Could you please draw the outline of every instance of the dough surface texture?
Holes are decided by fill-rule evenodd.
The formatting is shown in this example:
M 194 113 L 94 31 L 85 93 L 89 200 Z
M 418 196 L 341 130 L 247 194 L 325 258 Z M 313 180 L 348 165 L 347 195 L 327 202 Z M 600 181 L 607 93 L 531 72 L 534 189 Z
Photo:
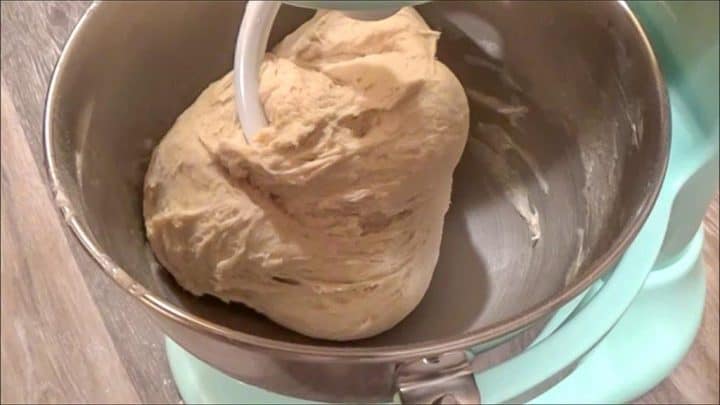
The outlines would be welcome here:
M 417 306 L 429 285 L 439 254 L 444 217 L 450 202 L 452 174 L 467 141 L 469 114 L 468 103 L 461 84 L 448 68 L 434 58 L 438 33 L 431 30 L 414 9 L 406 8 L 382 21 L 357 21 L 331 11 L 321 11 L 276 46 L 266 57 L 261 68 L 260 94 L 269 124 L 246 143 L 236 117 L 231 73 L 210 85 L 180 117 L 155 149 L 145 179 L 143 209 L 148 240 L 158 260 L 185 289 L 196 295 L 210 294 L 226 301 L 241 302 L 288 328 L 308 336 L 334 340 L 349 340 L 373 336 L 394 326 Z

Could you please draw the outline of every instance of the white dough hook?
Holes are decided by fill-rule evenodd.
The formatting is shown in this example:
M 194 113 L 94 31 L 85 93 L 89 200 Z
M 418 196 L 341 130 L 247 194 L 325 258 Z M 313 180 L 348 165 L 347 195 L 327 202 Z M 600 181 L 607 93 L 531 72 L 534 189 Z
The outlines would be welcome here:
M 256 1 L 247 2 L 236 44 L 234 60 L 234 74 L 235 100 L 238 117 L 247 142 L 259 131 L 268 124 L 259 97 L 259 70 L 266 51 L 270 33 L 275 18 L 283 2 L 279 1 Z M 376 20 L 388 17 L 404 6 L 409 6 L 427 2 L 428 1 L 284 1 L 285 3 L 300 7 L 317 9 L 322 8 L 341 10 L 351 18 L 366 20 Z

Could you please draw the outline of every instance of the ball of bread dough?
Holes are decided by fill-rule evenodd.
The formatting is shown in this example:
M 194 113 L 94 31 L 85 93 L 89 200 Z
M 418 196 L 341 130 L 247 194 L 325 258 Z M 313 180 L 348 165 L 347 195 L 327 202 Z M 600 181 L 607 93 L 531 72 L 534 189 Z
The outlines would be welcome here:
M 452 175 L 466 142 L 470 113 L 462 86 L 449 69 L 434 58 L 438 33 L 431 30 L 414 10 L 409 7 L 382 21 L 357 21 L 336 12 L 320 12 L 277 45 L 261 66 L 260 95 L 270 124 L 246 142 L 236 116 L 231 73 L 211 84 L 181 116 L 155 149 L 144 183 L 144 213 L 147 236 L 156 257 L 184 288 L 197 295 L 209 294 L 226 301 L 241 302 L 294 331 L 316 338 L 347 340 L 372 336 L 393 327 L 417 306 L 427 289 L 437 262 L 445 213 L 449 207 Z

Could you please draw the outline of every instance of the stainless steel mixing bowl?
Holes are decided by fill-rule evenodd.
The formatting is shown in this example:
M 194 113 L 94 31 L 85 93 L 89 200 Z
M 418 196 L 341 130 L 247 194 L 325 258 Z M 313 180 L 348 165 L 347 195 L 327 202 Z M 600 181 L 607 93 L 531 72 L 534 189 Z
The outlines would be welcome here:
M 549 315 L 612 268 L 647 217 L 659 189 L 668 159 L 669 115 L 664 85 L 649 44 L 636 20 L 622 2 L 435 2 L 417 7 L 432 27 L 442 32 L 437 55 L 456 73 L 470 95 L 472 139 L 456 172 L 451 209 L 447 216 L 440 258 L 430 289 L 418 308 L 398 326 L 380 336 L 350 343 L 336 343 L 310 339 L 286 330 L 241 305 L 226 305 L 210 297 L 196 298 L 183 291 L 155 261 L 146 244 L 141 209 L 143 178 L 151 152 L 179 114 L 212 82 L 231 68 L 234 41 L 243 12 L 244 2 L 111 2 L 94 4 L 76 27 L 56 67 L 47 100 L 45 135 L 47 159 L 55 198 L 69 226 L 107 274 L 145 306 L 169 336 L 193 354 L 236 378 L 280 393 L 318 400 L 376 401 L 390 399 L 402 381 L 431 381 L 445 371 L 424 372 L 451 357 L 439 355 L 480 345 L 486 349 L 547 319 Z M 283 5 L 270 39 L 272 44 L 310 17 L 311 11 Z M 528 225 L 507 197 L 525 191 L 539 218 L 540 239 L 533 243 Z M 484 157 L 488 152 L 513 170 L 510 187 L 502 186 Z M 488 143 L 492 130 L 510 136 L 503 145 Z M 451 367 L 459 377 L 471 371 L 460 363 Z M 532 158 L 511 149 L 514 143 Z

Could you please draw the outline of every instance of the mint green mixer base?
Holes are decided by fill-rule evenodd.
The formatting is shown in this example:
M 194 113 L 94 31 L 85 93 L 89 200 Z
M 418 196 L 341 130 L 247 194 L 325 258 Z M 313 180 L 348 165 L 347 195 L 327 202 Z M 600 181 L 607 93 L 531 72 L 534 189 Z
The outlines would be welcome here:
M 640 293 L 614 328 L 580 363 L 573 373 L 530 403 L 620 403 L 629 401 L 642 395 L 656 385 L 670 373 L 682 359 L 692 343 L 701 322 L 705 295 L 705 274 L 702 259 L 703 232 L 699 230 L 690 245 L 677 261 L 665 267 L 653 270 Z
M 705 279 L 701 256 L 703 238 L 700 230 L 681 257 L 666 267 L 654 270 L 647 279 L 643 288 L 630 307 L 609 334 L 586 356 L 569 376 L 530 403 L 618 403 L 630 401 L 648 391 L 668 375 L 683 357 L 693 341 L 702 317 L 705 288 Z M 172 372 L 183 400 L 189 404 L 255 403 L 272 404 L 289 404 L 312 403 L 273 393 L 238 381 L 213 368 L 182 349 L 170 339 L 166 339 L 166 350 Z

